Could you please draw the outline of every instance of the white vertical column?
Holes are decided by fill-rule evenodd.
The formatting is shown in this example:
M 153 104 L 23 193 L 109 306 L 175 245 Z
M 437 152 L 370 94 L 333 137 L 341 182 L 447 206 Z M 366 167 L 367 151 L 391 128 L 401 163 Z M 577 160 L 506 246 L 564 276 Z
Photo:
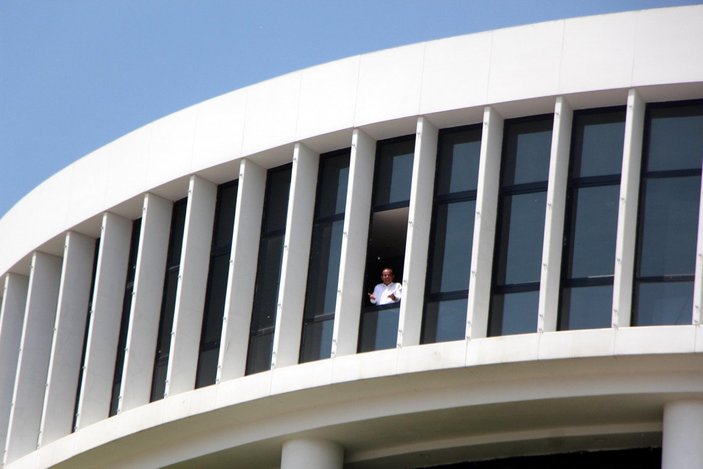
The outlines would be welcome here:
M 550 161 L 545 220 L 542 263 L 538 312 L 538 331 L 555 331 L 557 327 L 561 266 L 566 198 L 566 193 L 568 178 L 569 157 L 573 112 L 569 105 L 563 97 L 558 97 L 555 106 Z
M 668 403 L 664 406 L 662 450 L 662 469 L 703 469 L 703 421 L 703 400 L 685 400 Z
M 174 314 L 165 389 L 165 396 L 192 390 L 195 386 L 201 330 L 209 265 L 217 191 L 217 185 L 197 176 L 190 176 L 189 188 Z
M 220 349 L 216 382 L 244 376 L 254 292 L 266 180 L 266 170 L 249 160 L 243 158 L 240 168 L 237 199 L 233 232 L 232 249 L 230 261 Z
M 272 368 L 291 365 L 298 363 L 305 297 L 305 289 L 307 277 L 319 162 L 319 155 L 297 142 L 294 151 L 291 182 L 282 260 L 281 278 L 278 296 L 276 321 L 273 345 Z
M 398 347 L 420 344 L 421 330 L 429 243 L 438 137 L 438 130 L 427 118 L 420 116 L 417 122 L 407 234 L 406 251 L 404 263 L 403 294 L 399 314 Z
M 498 195 L 500 180 L 500 169 L 504 120 L 492 107 L 486 107 L 484 111 L 477 190 L 476 209 L 472 248 L 472 254 L 468 304 L 466 338 L 478 338 L 487 336 L 489 308 L 491 296 L 492 268 L 496 226 Z
M 58 303 L 47 380 L 40 431 L 39 446 L 46 444 L 72 432 L 72 426 L 78 379 L 80 371 L 86 320 L 87 318 L 95 248 L 95 239 L 73 232 L 68 232 L 65 238 L 64 252 Z
M 167 252 L 169 240 L 172 209 L 172 202 L 151 194 L 145 195 L 133 294 L 127 338 L 125 358 L 118 408 L 118 412 L 149 403 L 160 313 L 160 308 L 163 291 Z
M 644 125 L 645 104 L 633 88 L 628 94 L 623 151 L 622 174 L 622 180 L 620 190 L 620 201 L 618 214 L 613 294 L 613 327 L 625 327 L 631 324 L 631 308 L 634 268 L 635 262 L 635 250 L 641 162 Z
M 357 350 L 361 304 L 363 293 L 363 284 L 373 181 L 376 141 L 359 129 L 354 129 L 352 140 L 349 176 L 340 260 L 340 269 L 338 293 L 335 310 L 331 356 L 354 354 Z
M 283 444 L 281 458 L 281 469 L 342 469 L 344 460 L 344 449 L 338 444 L 330 441 L 317 439 L 297 439 L 287 441 Z
M 101 234 L 93 293 L 92 306 L 89 316 L 89 324 L 85 358 L 76 424 L 78 429 L 108 417 L 115 365 L 126 280 L 132 225 L 132 221 L 110 213 L 105 213 L 102 218 Z
M 699 209 L 698 228 L 696 254 L 696 258 L 694 284 L 693 310 L 692 317 L 692 323 L 695 325 L 700 325 L 701 321 L 701 310 L 703 307 L 703 184 L 701 184 L 701 192 L 699 200 Z
M 58 296 L 62 262 L 60 257 L 39 252 L 35 252 L 32 256 L 28 289 L 13 396 L 13 400 L 9 420 L 9 427 L 5 447 L 5 463 L 9 463 L 37 448 L 39 429 L 51 347 Z
M 22 275 L 11 273 L 7 273 L 0 287 L 2 290 L 2 301 L 0 305 L 0 369 L 3 377 L 0 381 L 0 445 L 3 455 L 7 433 L 16 373 L 27 294 L 28 278 Z M 0 463 L 4 458 L 0 454 Z

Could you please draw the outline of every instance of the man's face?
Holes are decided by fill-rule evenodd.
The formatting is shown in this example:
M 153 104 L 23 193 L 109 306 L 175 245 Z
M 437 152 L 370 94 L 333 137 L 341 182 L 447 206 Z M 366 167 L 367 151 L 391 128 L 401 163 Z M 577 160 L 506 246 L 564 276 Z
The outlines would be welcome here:
M 385 269 L 382 271 L 381 278 L 383 284 L 387 285 L 393 282 L 394 278 L 393 270 L 389 269 Z

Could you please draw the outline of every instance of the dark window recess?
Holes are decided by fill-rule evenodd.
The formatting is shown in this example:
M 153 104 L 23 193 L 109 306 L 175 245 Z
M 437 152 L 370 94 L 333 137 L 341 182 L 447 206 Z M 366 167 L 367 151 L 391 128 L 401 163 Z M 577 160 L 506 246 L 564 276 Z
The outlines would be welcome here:
M 493 272 L 493 278 L 488 335 L 495 336 L 533 332 L 537 332 L 537 317 L 545 212 L 553 121 L 552 114 L 505 121 L 504 130 L 501 175 Z
M 339 151 L 321 155 L 318 176 L 317 190 L 307 282 L 300 355 L 300 362 L 306 362 L 330 357 L 338 282 L 350 157 L 350 149 Z
M 89 298 L 83 336 L 81 358 L 80 362 L 81 366 L 79 370 L 74 405 L 74 409 L 72 427 L 72 431 L 76 431 L 76 426 L 79 408 L 80 394 L 82 386 L 83 374 L 83 370 L 85 365 L 87 341 L 93 305 L 93 299 L 96 275 L 100 244 L 100 237 L 95 242 L 93 263 L 91 277 L 91 281 L 89 293 Z
M 558 328 L 563 330 L 611 327 L 614 264 L 625 120 L 625 108 L 614 108 L 587 110 L 574 113 L 565 217 Z
M 163 292 L 153 374 L 152 378 L 151 401 L 159 400 L 164 397 L 170 348 L 171 336 L 172 332 L 181 256 L 187 204 L 187 197 L 173 203 L 172 215 Z
M 645 117 L 645 125 L 639 208 L 632 323 L 637 326 L 671 324 L 692 324 L 694 269 L 695 265 L 700 193 L 701 161 L 703 154 L 703 100 L 684 102 L 648 105 Z
M 372 292 L 375 285 L 379 283 L 382 270 L 387 267 L 393 268 L 396 283 L 402 282 L 404 257 L 406 240 L 415 140 L 415 136 L 411 135 L 377 142 L 369 238 L 367 250 L 365 281 L 365 291 L 362 309 L 358 347 L 359 352 L 392 348 L 396 346 L 400 303 L 396 303 L 380 306 L 370 304 L 366 294 Z
M 268 171 L 263 211 L 262 229 L 259 249 L 257 270 L 246 367 L 246 375 L 270 369 L 277 307 L 278 288 L 280 281 L 283 247 L 291 177 L 292 165 L 288 164 Z
M 124 365 L 126 344 L 134 286 L 139 242 L 141 227 L 141 218 L 136 220 L 132 224 L 132 228 L 126 280 L 125 288 L 116 355 L 116 359 L 110 404 L 109 415 L 112 416 L 116 414 L 118 409 L 120 389 Z
M 441 130 L 439 136 L 433 212 L 432 219 L 421 343 L 430 343 L 454 340 L 463 340 L 465 336 L 469 281 L 480 154 L 481 138 L 481 125 Z
M 215 383 L 217 370 L 228 275 L 238 185 L 237 180 L 223 184 L 218 187 L 208 277 L 206 290 L 195 387 L 197 388 L 210 385 Z

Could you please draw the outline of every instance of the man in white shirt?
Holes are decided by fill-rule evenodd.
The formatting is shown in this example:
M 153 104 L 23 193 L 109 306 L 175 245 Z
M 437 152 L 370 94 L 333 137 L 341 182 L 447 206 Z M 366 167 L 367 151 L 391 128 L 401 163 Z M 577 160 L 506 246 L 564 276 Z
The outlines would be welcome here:
M 399 302 L 401 298 L 401 284 L 394 282 L 394 274 L 392 269 L 387 267 L 383 269 L 381 276 L 382 283 L 377 284 L 374 289 L 373 293 L 369 293 L 369 299 L 372 304 L 383 305 Z

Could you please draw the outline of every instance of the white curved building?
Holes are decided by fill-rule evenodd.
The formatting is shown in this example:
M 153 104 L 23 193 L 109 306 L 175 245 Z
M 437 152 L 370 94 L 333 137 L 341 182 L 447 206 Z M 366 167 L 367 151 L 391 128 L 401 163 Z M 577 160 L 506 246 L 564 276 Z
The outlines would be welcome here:
M 461 36 L 362 55 L 295 72 L 203 102 L 145 126 L 79 160 L 41 184 L 0 220 L 0 444 L 4 467 L 209 467 L 284 468 L 491 467 L 626 467 L 703 468 L 703 231 L 699 224 L 703 140 L 703 5 L 562 20 Z M 403 289 L 401 302 L 377 308 L 366 299 L 384 267 L 392 267 Z

